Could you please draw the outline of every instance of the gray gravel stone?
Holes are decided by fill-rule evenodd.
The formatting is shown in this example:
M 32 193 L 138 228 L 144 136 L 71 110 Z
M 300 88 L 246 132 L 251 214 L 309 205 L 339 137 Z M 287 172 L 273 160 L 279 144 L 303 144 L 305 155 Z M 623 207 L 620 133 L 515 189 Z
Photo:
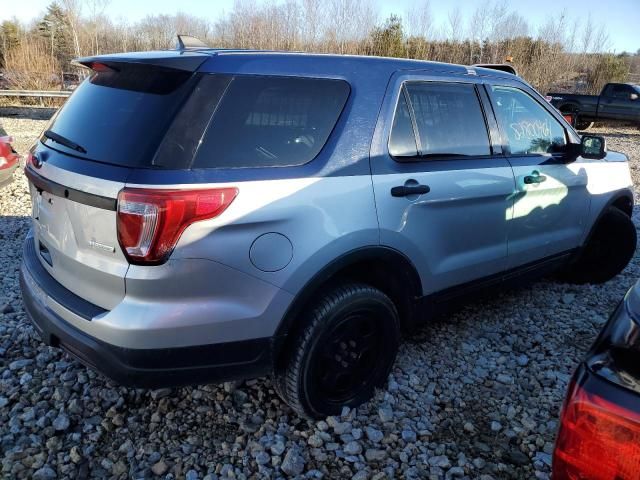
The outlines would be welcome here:
M 21 359 L 13 361 L 9 365 L 9 369 L 12 371 L 19 370 L 32 364 L 34 360 L 30 359 Z
M 370 462 L 378 462 L 384 460 L 387 456 L 387 455 L 386 451 L 377 449 L 367 449 L 365 452 L 365 458 Z
M 401 435 L 403 440 L 406 442 L 412 443 L 416 442 L 417 438 L 416 434 L 414 431 L 410 430 L 403 430 Z
M 47 466 L 45 466 L 35 471 L 33 475 L 33 480 L 45 480 L 56 479 L 57 475 L 55 471 L 51 468 Z
M 171 394 L 172 390 L 169 388 L 162 388 L 160 389 L 152 390 L 150 393 L 152 399 L 155 400 L 159 400 L 163 398 L 167 397 Z
M 440 456 L 435 456 L 428 459 L 428 461 L 429 465 L 437 467 L 444 469 L 447 469 L 451 467 L 451 463 L 449 459 L 446 455 L 438 455 Z
M 154 475 L 158 476 L 162 475 L 167 472 L 168 468 L 168 465 L 163 461 L 165 460 L 160 460 L 152 465 L 151 470 L 154 474 Z
M 270 449 L 272 454 L 276 456 L 279 456 L 283 454 L 286 448 L 283 442 L 279 441 L 277 441 L 277 442 L 272 445 L 271 445 Z
M 199 478 L 198 472 L 192 469 L 187 471 L 185 476 L 185 480 L 198 480 Z
M 362 451 L 362 447 L 359 442 L 355 441 L 350 441 L 352 442 L 347 443 L 344 449 L 345 453 L 349 455 L 359 455 Z
M 378 414 L 381 421 L 384 422 L 389 422 L 393 420 L 393 410 L 389 407 L 380 407 L 378 410 Z
M 53 422 L 53 426 L 55 430 L 59 431 L 63 431 L 69 428 L 70 424 L 70 420 L 68 416 L 64 413 L 60 413 L 54 420 Z
M 258 453 L 255 458 L 257 463 L 260 465 L 264 465 L 268 463 L 271 459 L 271 458 L 267 453 L 263 451 Z
M 384 434 L 379 430 L 372 427 L 367 426 L 365 429 L 366 435 L 368 439 L 374 443 L 379 443 L 384 438 Z
M 304 470 L 305 464 L 305 460 L 296 449 L 292 448 L 287 451 L 281 466 L 282 471 L 288 475 L 293 476 L 301 474 Z

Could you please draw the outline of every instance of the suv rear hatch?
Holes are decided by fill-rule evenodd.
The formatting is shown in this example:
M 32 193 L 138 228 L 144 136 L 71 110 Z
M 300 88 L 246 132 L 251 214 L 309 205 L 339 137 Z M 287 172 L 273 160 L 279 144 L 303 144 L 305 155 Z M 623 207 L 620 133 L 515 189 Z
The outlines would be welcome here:
M 132 169 L 151 167 L 153 157 L 169 125 L 191 91 L 195 71 L 209 55 L 195 52 L 152 52 L 143 54 L 130 54 L 81 59 L 81 63 L 92 69 L 90 77 L 82 83 L 52 120 L 27 160 L 26 174 L 29 179 L 33 208 L 35 250 L 43 267 L 64 287 L 92 303 L 108 310 L 114 308 L 125 296 L 125 278 L 129 264 L 118 243 L 116 211 L 116 199 Z

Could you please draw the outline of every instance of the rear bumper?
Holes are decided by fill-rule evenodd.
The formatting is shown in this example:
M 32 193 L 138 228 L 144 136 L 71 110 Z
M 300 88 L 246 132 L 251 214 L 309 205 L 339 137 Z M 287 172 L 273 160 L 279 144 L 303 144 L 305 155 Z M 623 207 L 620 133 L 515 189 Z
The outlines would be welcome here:
M 274 339 L 269 337 L 213 344 L 171 348 L 134 349 L 113 345 L 96 338 L 77 328 L 61 317 L 51 307 L 60 307 L 64 290 L 39 263 L 25 258 L 22 263 L 20 279 L 25 311 L 46 344 L 64 349 L 84 364 L 104 374 L 122 385 L 144 388 L 154 388 L 206 383 L 218 383 L 224 381 L 259 377 L 271 373 Z M 73 304 L 77 299 L 69 297 L 67 308 L 73 306 L 82 311 L 86 305 Z M 85 319 L 87 323 L 93 320 Z

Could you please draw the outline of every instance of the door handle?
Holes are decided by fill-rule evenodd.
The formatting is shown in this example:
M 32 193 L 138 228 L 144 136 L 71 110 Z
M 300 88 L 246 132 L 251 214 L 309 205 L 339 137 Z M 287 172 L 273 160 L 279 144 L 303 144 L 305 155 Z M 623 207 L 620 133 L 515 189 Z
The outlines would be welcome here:
M 394 197 L 403 197 L 413 195 L 418 195 L 425 194 L 430 192 L 430 187 L 426 185 L 407 185 L 392 187 L 391 190 L 391 195 Z
M 534 172 L 530 175 L 528 175 L 524 177 L 524 183 L 527 184 L 539 184 L 547 180 L 547 176 L 541 175 L 537 172 Z

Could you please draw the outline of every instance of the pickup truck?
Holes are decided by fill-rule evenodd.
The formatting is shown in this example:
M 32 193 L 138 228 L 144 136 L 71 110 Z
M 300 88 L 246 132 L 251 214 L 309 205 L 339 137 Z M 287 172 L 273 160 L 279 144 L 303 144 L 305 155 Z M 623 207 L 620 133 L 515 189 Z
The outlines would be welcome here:
M 551 102 L 563 115 L 572 115 L 576 130 L 586 130 L 596 121 L 608 120 L 630 122 L 640 126 L 640 85 L 625 83 L 607 83 L 599 96 L 558 93 L 548 93 Z

